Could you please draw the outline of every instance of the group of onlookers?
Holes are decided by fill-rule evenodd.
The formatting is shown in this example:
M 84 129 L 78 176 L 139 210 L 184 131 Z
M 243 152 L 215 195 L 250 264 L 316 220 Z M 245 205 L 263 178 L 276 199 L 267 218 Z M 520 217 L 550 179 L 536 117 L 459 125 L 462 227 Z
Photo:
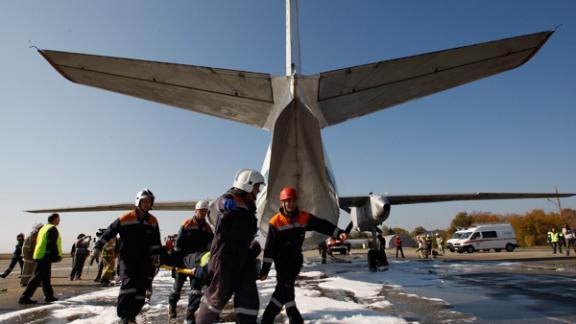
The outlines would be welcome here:
M 561 231 L 559 232 L 553 227 L 547 234 L 547 242 L 551 247 L 553 251 L 553 254 L 556 254 L 557 252 L 562 253 L 562 248 L 565 247 L 566 249 L 566 255 L 569 256 L 570 252 L 570 248 L 574 249 L 574 253 L 576 254 L 576 236 L 573 229 L 571 229 L 569 225 L 565 224 Z

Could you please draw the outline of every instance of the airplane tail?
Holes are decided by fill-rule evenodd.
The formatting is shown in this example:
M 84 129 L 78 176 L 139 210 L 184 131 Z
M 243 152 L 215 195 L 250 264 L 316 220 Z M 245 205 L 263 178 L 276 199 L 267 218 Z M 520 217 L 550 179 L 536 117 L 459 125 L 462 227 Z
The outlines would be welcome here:
M 528 61 L 544 44 L 553 33 L 553 30 L 520 36 L 429 53 L 330 71 L 319 74 L 318 95 L 318 104 L 329 126 L 384 109 L 415 99 L 455 87 L 518 67 Z

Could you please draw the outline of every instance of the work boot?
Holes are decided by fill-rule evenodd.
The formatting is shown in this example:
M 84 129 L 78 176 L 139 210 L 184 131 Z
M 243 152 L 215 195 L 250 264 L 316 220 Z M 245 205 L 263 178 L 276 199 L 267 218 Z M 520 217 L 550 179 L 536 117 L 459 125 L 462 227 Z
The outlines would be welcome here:
M 177 316 L 177 310 L 176 305 L 172 304 L 169 304 L 169 312 L 168 314 L 170 319 L 175 319 Z
M 36 304 L 38 302 L 29 298 L 22 298 L 18 300 L 19 304 L 26 305 Z
M 51 297 L 49 297 L 45 298 L 45 303 L 51 303 L 59 300 L 57 299 L 59 298 L 57 298 L 53 296 Z

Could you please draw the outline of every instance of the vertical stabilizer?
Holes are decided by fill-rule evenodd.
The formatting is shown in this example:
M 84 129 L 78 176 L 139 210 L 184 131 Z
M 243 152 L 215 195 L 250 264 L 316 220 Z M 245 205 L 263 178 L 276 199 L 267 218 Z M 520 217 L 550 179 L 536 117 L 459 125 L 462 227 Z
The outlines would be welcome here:
M 290 75 L 299 74 L 301 70 L 300 38 L 299 35 L 299 7 L 298 0 L 286 0 L 286 75 Z

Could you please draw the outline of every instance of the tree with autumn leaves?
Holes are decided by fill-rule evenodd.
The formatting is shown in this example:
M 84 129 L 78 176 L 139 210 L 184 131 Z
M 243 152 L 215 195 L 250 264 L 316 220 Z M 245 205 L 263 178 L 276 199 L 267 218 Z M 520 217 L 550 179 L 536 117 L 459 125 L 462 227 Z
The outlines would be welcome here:
M 540 209 L 535 209 L 523 214 L 507 214 L 503 215 L 486 212 L 473 212 L 469 214 L 465 212 L 459 212 L 454 218 L 451 223 L 449 231 L 451 233 L 455 232 L 458 228 L 468 227 L 474 224 L 497 223 L 510 223 L 515 230 L 517 241 L 520 246 L 529 247 L 537 245 L 546 245 L 546 233 L 553 227 L 559 230 L 566 224 L 573 228 L 576 228 L 576 210 L 570 209 L 563 209 L 561 214 L 552 212 L 548 213 Z

